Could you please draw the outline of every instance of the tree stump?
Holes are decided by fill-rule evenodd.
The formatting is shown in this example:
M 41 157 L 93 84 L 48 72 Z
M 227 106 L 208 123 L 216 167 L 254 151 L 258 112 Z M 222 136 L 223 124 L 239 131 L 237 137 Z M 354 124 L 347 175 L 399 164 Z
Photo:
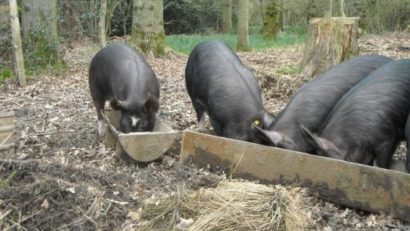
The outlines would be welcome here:
M 316 18 L 311 20 L 309 26 L 304 55 L 301 66 L 303 68 L 302 73 L 305 78 L 310 78 L 329 69 L 333 66 L 352 56 L 356 56 L 358 53 L 358 47 L 357 43 L 358 35 L 358 26 L 359 18 L 355 17 L 334 17 L 332 18 Z

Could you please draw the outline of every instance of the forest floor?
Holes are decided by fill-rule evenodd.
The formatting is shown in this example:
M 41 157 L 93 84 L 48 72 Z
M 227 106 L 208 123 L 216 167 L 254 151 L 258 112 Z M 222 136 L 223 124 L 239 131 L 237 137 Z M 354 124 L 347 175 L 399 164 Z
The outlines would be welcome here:
M 16 153 L 12 156 L 0 155 L 0 230 L 133 230 L 139 222 L 138 217 L 132 215 L 143 205 L 145 200 L 168 195 L 180 189 L 193 190 L 203 187 L 212 187 L 221 180 L 226 179 L 225 175 L 189 165 L 180 165 L 178 161 L 180 148 L 179 142 L 159 160 L 143 165 L 130 164 L 118 159 L 113 151 L 97 141 L 96 113 L 92 103 L 88 87 L 88 67 L 91 59 L 98 49 L 91 41 L 82 41 L 64 48 L 68 68 L 57 73 L 51 70 L 31 77 L 26 87 L 16 87 L 11 80 L 0 86 L 0 110 L 13 111 L 16 116 Z M 296 89 L 306 82 L 295 71 L 301 60 L 303 52 L 303 45 L 270 49 L 264 52 L 253 52 L 239 53 L 240 58 L 253 70 L 263 90 L 264 104 L 268 110 L 277 113 L 283 108 Z M 164 58 L 146 58 L 159 78 L 161 87 L 161 107 L 158 116 L 177 130 L 192 129 L 196 128 L 196 116 L 185 88 L 184 73 L 187 57 L 169 51 Z M 309 230 L 410 230 L 410 225 L 383 214 L 373 214 L 348 208 L 323 201 L 311 194 L 312 199 L 309 218 L 310 222 Z M 359 40 L 361 54 L 380 54 L 395 58 L 410 58 L 410 34 L 393 33 L 381 35 L 366 35 Z

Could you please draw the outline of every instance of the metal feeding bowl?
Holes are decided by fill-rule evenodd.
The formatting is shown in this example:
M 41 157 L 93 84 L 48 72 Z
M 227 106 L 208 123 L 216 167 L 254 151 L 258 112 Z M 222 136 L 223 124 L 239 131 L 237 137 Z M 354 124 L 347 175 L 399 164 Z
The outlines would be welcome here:
M 172 147 L 178 135 L 178 132 L 169 127 L 167 124 L 157 118 L 153 132 L 143 132 L 123 133 L 119 131 L 119 121 L 121 116 L 121 112 L 108 109 L 104 110 L 104 111 L 106 123 L 108 121 L 108 127 L 104 141 L 107 146 L 116 146 L 116 152 L 121 158 L 126 160 L 129 158 L 139 162 L 147 162 L 155 160 L 162 156 L 167 151 Z

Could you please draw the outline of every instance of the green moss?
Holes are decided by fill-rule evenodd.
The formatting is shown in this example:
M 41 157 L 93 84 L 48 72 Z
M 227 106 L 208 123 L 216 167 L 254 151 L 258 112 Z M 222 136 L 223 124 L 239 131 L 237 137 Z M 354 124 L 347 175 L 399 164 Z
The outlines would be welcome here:
M 154 37 L 155 40 L 157 45 L 155 48 L 155 50 L 154 54 L 161 56 L 165 54 L 165 50 L 166 38 L 164 33 L 160 33 L 155 36 Z
M 155 34 L 153 33 L 146 33 L 137 28 L 138 29 L 134 28 L 134 32 L 132 32 L 138 35 L 134 36 L 130 39 L 131 43 L 138 47 L 143 53 L 147 53 L 151 51 L 154 53 L 154 56 L 159 57 L 164 55 L 165 53 L 165 48 L 166 38 L 164 33 Z
M 252 49 L 248 46 L 240 46 L 238 42 L 237 49 L 237 51 L 242 51 L 246 52 L 247 51 L 251 51 Z
M 12 71 L 11 69 L 6 67 L 5 69 L 4 67 L 4 69 L 0 71 L 0 84 L 4 82 L 7 79 L 11 77 L 13 72 Z
M 359 53 L 359 51 L 356 46 L 354 49 L 354 47 L 350 47 L 350 48 L 347 52 L 346 57 L 345 55 L 345 60 L 347 60 L 357 56 Z
M 285 65 L 287 66 L 282 66 L 277 69 L 276 72 L 280 74 L 292 75 L 296 74 L 300 72 L 300 66 L 298 65 Z

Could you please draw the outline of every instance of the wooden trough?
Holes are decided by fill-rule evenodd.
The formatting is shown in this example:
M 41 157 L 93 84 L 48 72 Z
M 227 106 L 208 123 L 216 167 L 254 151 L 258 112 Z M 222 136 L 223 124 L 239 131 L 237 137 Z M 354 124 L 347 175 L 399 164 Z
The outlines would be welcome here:
M 332 202 L 350 207 L 372 212 L 383 212 L 406 221 L 410 222 L 410 174 L 358 164 L 277 148 L 259 145 L 251 143 L 219 137 L 192 131 L 185 131 L 183 135 L 180 159 L 182 163 L 189 161 L 200 167 L 210 166 L 212 170 L 223 170 L 235 177 L 259 181 L 263 183 L 286 184 L 294 184 L 307 187 L 316 192 L 324 199 Z
M 140 162 L 147 162 L 155 160 L 162 156 L 173 145 L 178 134 L 178 132 L 173 130 L 166 124 L 157 118 L 153 132 L 144 132 L 122 133 L 118 131 L 119 125 L 120 112 L 105 110 L 106 120 L 109 124 L 109 128 L 104 139 L 105 144 L 108 146 L 115 146 L 117 155 L 121 158 L 127 161 L 131 161 L 134 160 Z
M 0 111 L 0 154 L 4 157 L 2 158 L 7 158 L 13 156 L 14 152 L 14 138 L 15 120 L 15 116 L 13 112 L 8 112 Z

